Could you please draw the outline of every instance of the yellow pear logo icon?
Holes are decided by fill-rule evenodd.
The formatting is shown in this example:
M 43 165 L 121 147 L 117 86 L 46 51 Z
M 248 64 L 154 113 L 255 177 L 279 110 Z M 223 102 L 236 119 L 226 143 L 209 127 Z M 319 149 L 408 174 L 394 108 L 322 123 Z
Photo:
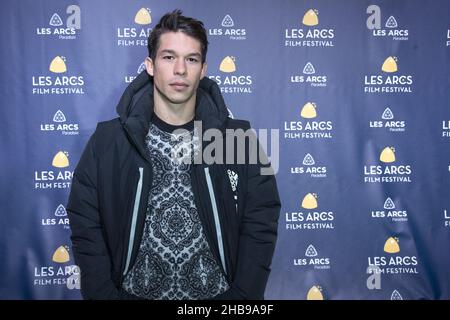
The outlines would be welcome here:
M 152 19 L 150 13 L 151 12 L 150 9 L 146 8 L 142 8 L 136 13 L 135 17 L 134 22 L 141 25 L 146 25 L 151 23 L 152 21 Z
M 385 163 L 390 163 L 395 162 L 396 159 L 395 154 L 395 148 L 391 147 L 388 147 L 384 148 L 380 155 L 380 161 L 384 162 Z
M 389 56 L 384 62 L 382 66 L 382 71 L 389 73 L 392 73 L 397 71 L 398 70 L 397 63 L 397 58 L 395 57 Z
M 56 56 L 51 62 L 48 70 L 54 73 L 63 73 L 67 71 L 67 70 L 64 57 Z
M 307 26 L 313 26 L 318 25 L 319 21 L 318 20 L 318 11 L 316 10 L 310 9 L 305 13 L 303 18 L 302 23 Z
M 322 290 L 320 286 L 314 286 L 312 287 L 311 287 L 307 294 L 307 300 L 324 300 L 323 293 L 322 295 Z
M 302 203 L 302 207 L 306 209 L 314 209 L 318 207 L 317 198 L 317 194 L 308 193 L 303 199 Z
M 226 56 L 222 61 L 219 68 L 220 71 L 228 73 L 234 72 L 236 71 L 235 58 L 230 56 Z
M 384 251 L 388 253 L 396 253 L 400 252 L 400 248 L 398 242 L 398 238 L 396 238 L 390 237 L 390 238 L 386 240 L 384 247 Z
M 317 116 L 316 109 L 316 105 L 315 103 L 307 102 L 303 107 L 301 111 L 301 117 L 309 119 L 315 118 Z
M 70 259 L 69 255 L 68 248 L 67 246 L 59 246 L 55 251 L 52 258 L 53 261 L 59 263 L 64 263 L 69 261 Z
M 64 168 L 69 166 L 68 154 L 65 152 L 59 151 L 54 157 L 52 163 L 53 166 L 59 168 Z

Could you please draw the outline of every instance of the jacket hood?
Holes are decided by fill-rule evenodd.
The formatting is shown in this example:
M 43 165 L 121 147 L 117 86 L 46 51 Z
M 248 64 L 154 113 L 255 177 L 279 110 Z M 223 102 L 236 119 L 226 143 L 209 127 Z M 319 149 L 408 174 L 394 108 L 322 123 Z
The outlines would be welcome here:
M 153 110 L 153 78 L 144 69 L 130 84 L 124 92 L 116 108 L 122 124 L 129 125 L 136 121 L 141 123 L 141 125 L 147 125 L 147 131 Z M 197 91 L 197 98 L 195 112 L 195 120 L 201 120 L 204 130 L 211 128 L 216 128 L 220 129 L 224 127 L 224 123 L 228 116 L 228 110 L 226 106 L 222 95 L 216 82 L 206 77 L 200 81 Z

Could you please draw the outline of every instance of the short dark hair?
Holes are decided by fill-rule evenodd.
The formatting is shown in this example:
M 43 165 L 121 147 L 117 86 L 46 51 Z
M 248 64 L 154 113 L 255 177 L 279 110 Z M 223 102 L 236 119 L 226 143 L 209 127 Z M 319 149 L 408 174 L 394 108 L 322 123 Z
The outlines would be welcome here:
M 154 62 L 155 60 L 157 51 L 159 47 L 159 40 L 162 34 L 169 32 L 176 32 L 180 31 L 192 37 L 200 42 L 201 46 L 202 63 L 206 62 L 206 58 L 208 43 L 206 31 L 202 22 L 196 19 L 188 17 L 182 15 L 182 11 L 178 9 L 165 14 L 160 20 L 150 34 L 148 40 L 148 55 Z

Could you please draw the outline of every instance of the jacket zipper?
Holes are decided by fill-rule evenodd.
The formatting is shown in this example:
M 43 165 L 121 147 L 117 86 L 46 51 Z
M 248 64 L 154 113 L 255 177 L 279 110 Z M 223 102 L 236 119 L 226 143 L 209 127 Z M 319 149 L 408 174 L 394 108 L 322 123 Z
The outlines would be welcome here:
M 137 220 L 142 190 L 144 167 L 139 167 L 139 173 L 140 175 L 139 180 L 137 184 L 137 189 L 134 203 L 130 233 L 128 248 L 127 254 L 127 258 L 123 274 L 124 277 L 127 273 L 130 266 L 131 257 L 133 249 L 135 233 L 136 231 L 136 226 Z
M 224 251 L 223 240 L 221 228 L 216 201 L 209 169 L 210 168 L 206 167 L 204 169 L 208 189 L 212 207 L 215 225 L 219 251 L 221 261 L 225 274 L 227 274 L 226 266 L 225 262 Z

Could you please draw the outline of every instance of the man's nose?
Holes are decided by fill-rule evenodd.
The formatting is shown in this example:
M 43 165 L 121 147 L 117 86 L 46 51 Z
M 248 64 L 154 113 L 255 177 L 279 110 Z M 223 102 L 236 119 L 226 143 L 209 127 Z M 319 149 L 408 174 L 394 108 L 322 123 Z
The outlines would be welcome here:
M 186 61 L 185 63 L 184 59 L 177 59 L 174 66 L 174 74 L 179 75 L 185 75 L 187 70 L 186 67 Z

